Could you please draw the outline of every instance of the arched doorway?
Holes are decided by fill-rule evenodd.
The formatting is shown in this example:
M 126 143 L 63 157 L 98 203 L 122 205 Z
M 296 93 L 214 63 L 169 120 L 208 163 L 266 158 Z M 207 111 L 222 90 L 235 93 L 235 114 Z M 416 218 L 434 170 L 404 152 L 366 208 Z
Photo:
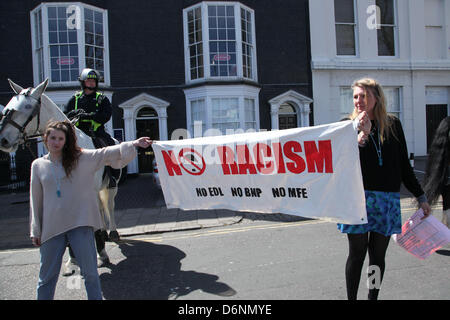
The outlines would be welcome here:
M 159 126 L 158 115 L 154 108 L 148 107 L 142 107 L 138 112 L 136 118 L 136 138 L 147 136 L 154 140 L 159 140 Z M 154 158 L 154 153 L 151 147 L 147 149 L 138 148 L 138 167 L 139 173 L 150 173 L 153 171 L 152 162 Z
M 309 127 L 309 117 L 311 112 L 310 105 L 313 101 L 313 100 L 293 90 L 288 90 L 288 91 L 269 100 L 271 117 L 271 124 L 272 130 L 301 127 Z
M 297 117 L 297 113 L 294 107 L 290 103 L 284 102 L 286 103 L 281 104 L 279 110 L 279 129 L 284 129 L 297 128 L 298 126 Z
M 126 101 L 122 102 L 119 106 L 123 111 L 125 140 L 130 141 L 136 139 L 138 131 L 146 130 L 145 128 L 152 130 L 153 127 L 157 132 L 158 140 L 168 140 L 167 119 L 167 109 L 170 103 L 145 93 L 142 93 Z M 127 167 L 127 172 L 130 174 L 139 173 L 139 164 L 138 159 L 135 159 L 129 163 Z M 136 120 L 144 120 L 143 124 L 139 124 L 141 129 L 137 130 L 136 126 L 138 121 Z M 150 125 L 156 118 L 157 114 L 157 121 L 158 125 Z M 145 120 L 149 120 L 146 124 Z

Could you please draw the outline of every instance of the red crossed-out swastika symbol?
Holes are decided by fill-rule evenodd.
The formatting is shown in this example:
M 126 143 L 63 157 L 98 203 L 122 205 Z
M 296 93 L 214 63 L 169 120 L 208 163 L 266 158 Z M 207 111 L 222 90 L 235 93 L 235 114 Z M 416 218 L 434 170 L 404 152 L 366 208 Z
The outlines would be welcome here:
M 192 175 L 200 175 L 206 170 L 206 165 L 205 161 L 200 153 L 191 148 L 184 148 L 179 151 L 178 160 L 182 168 L 188 173 Z

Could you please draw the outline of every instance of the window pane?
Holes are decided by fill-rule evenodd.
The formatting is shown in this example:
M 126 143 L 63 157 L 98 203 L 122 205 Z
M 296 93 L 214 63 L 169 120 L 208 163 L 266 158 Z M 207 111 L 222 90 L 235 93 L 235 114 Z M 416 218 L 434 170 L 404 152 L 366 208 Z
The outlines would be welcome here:
M 353 102 L 353 90 L 350 88 L 340 88 L 340 113 L 341 119 L 337 119 L 335 120 L 340 120 L 348 115 L 353 112 L 354 107 Z
M 79 70 L 77 30 L 72 30 L 67 28 L 67 21 L 68 15 L 66 11 L 68 5 L 59 5 L 57 6 L 48 6 L 47 8 L 49 31 L 49 51 L 50 67 L 51 81 L 55 82 L 68 81 L 76 81 L 78 76 Z
M 49 32 L 49 41 L 51 44 L 54 43 L 58 43 L 58 36 L 57 34 L 59 33 L 55 32 Z
M 156 112 L 153 108 L 147 107 L 145 107 L 138 111 L 137 117 L 158 117 L 157 113 Z
M 71 43 L 77 43 L 77 32 L 73 30 L 68 32 L 68 42 Z
M 63 19 L 67 18 L 67 16 L 66 12 L 67 6 L 58 6 L 57 9 L 57 15 L 58 19 Z
M 59 32 L 59 43 L 67 43 L 68 41 L 68 36 L 67 32 Z
M 188 20 L 187 20 L 189 32 L 188 34 L 189 44 L 189 48 L 190 74 L 192 80 L 197 79 L 203 77 L 203 70 L 203 66 L 198 63 L 203 61 L 202 31 L 201 16 L 201 7 L 187 11 Z M 210 37 L 214 35 L 210 35 Z
M 230 76 L 234 76 L 237 74 L 235 66 L 235 32 L 236 32 L 233 21 L 234 21 L 234 6 L 223 6 L 208 5 L 208 17 L 209 21 L 217 21 L 217 23 L 209 24 L 210 46 L 210 74 L 212 77 L 219 76 L 225 77 Z M 231 61 L 234 54 L 234 62 Z
M 51 81 L 54 82 L 58 82 L 62 81 L 60 79 L 60 74 L 59 70 L 53 71 L 52 69 L 51 76 Z
M 336 25 L 336 46 L 338 55 L 356 55 L 355 44 L 355 40 L 354 25 Z
M 104 46 L 103 37 L 102 35 L 96 35 L 95 38 L 95 45 L 102 47 Z
M 217 6 L 217 16 L 225 16 L 225 6 Z
M 48 23 L 49 29 L 49 31 L 57 31 L 57 20 L 55 19 L 49 19 Z
M 354 23 L 355 19 L 354 18 L 354 5 L 353 0 L 335 0 L 334 3 L 335 18 L 335 22 L 346 23 Z
M 104 57 L 103 24 L 103 14 L 102 12 L 85 8 L 84 11 L 85 19 L 84 23 L 85 27 L 85 45 L 86 67 L 95 68 L 102 76 L 104 73 Z M 104 82 L 104 79 L 100 80 Z
M 206 117 L 205 102 L 202 98 L 201 100 L 197 100 L 191 101 L 191 133 L 195 133 L 198 134 L 194 129 L 198 124 L 199 123 L 194 123 L 197 121 L 201 123 L 201 134 L 202 136 L 204 132 L 206 127 Z
M 252 16 L 250 12 L 242 8 L 241 9 L 241 26 L 242 48 L 242 58 L 243 64 L 242 68 L 243 76 L 246 78 L 253 78 L 252 69 L 252 59 L 254 50 L 253 50 L 251 26 L 251 18 Z
M 92 22 L 94 21 L 94 13 L 93 11 L 89 9 L 85 9 L 84 12 L 85 16 L 85 20 Z
M 279 110 L 279 114 L 295 114 L 295 110 L 293 106 L 292 106 L 288 103 L 284 103 L 280 106 Z
M 380 16 L 381 24 L 393 24 L 395 23 L 394 16 L 394 1 L 392 0 L 376 0 L 376 4 L 380 9 Z
M 245 121 L 250 122 L 251 122 L 255 121 L 256 117 L 255 112 L 255 101 L 252 99 L 246 99 L 248 98 L 244 99 L 245 118 Z
M 67 70 L 62 70 L 61 73 L 61 81 L 70 81 L 70 72 Z
M 239 107 L 237 98 L 217 98 L 212 100 L 212 127 L 220 130 L 224 135 L 227 129 L 236 129 L 240 127 L 239 116 Z
M 48 16 L 49 20 L 50 18 L 52 19 L 56 19 L 57 17 L 56 7 L 49 7 L 48 10 Z
M 94 15 L 94 21 L 98 23 L 103 24 L 103 14 L 100 12 L 95 12 Z
M 388 112 L 396 114 L 399 114 L 400 110 L 400 95 L 399 93 L 400 89 L 398 88 L 388 88 L 384 87 L 383 90 L 386 100 L 386 108 Z
M 378 40 L 378 55 L 381 56 L 395 56 L 395 46 L 394 31 L 394 27 L 381 27 L 381 28 L 377 30 Z

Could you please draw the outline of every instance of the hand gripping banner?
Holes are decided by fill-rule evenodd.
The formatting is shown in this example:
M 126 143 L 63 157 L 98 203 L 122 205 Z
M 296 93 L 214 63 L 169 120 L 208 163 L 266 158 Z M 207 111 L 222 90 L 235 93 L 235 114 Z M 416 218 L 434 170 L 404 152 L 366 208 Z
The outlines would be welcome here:
M 274 131 L 259 132 L 179 140 L 154 142 L 153 147 L 158 165 L 161 185 L 167 208 L 180 208 L 184 210 L 219 209 L 267 213 L 282 213 L 305 217 L 322 219 L 349 224 L 367 224 L 367 219 L 356 131 L 351 121 L 342 121 L 335 123 L 311 127 Z

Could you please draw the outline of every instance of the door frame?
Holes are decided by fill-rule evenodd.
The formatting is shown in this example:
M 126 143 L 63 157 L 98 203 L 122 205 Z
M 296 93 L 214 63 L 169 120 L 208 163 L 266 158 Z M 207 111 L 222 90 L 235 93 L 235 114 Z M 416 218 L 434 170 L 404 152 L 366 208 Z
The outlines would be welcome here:
M 310 104 L 313 103 L 313 100 L 293 90 L 290 90 L 286 92 L 269 100 L 271 107 L 271 126 L 272 130 L 279 130 L 279 109 L 282 104 L 286 102 L 293 106 L 297 114 L 297 127 L 308 127 L 310 124 L 309 119 L 309 115 L 311 111 Z
M 120 104 L 119 103 L 119 108 L 123 109 L 124 128 L 126 141 L 131 141 L 136 139 L 136 120 L 139 110 L 145 107 L 151 107 L 158 113 L 159 135 L 161 141 L 168 140 L 167 117 L 167 109 L 170 103 L 161 99 L 157 98 L 146 93 L 142 93 L 138 95 Z M 130 174 L 138 173 L 138 161 L 136 157 L 133 161 L 128 164 L 127 169 L 127 173 Z

